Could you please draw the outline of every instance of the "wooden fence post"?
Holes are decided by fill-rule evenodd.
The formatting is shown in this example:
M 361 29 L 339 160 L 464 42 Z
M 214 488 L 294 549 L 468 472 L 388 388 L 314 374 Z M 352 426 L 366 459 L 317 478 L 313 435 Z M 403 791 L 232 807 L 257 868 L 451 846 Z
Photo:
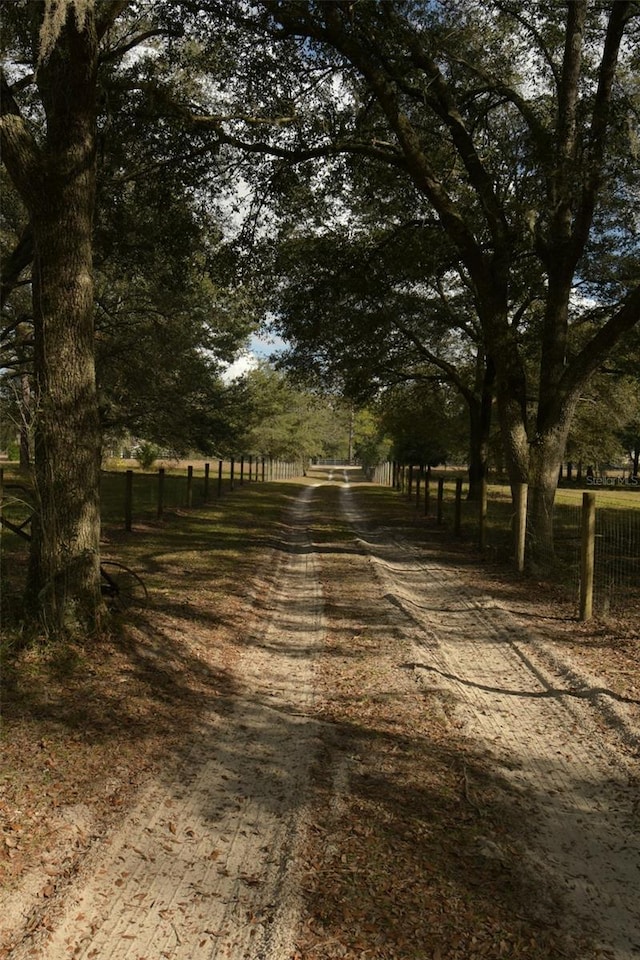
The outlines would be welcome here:
M 527 510 L 528 486 L 526 483 L 514 484 L 514 506 L 515 510 L 514 521 L 514 541 L 516 568 L 519 573 L 524 572 L 525 563 L 526 528 Z
M 127 470 L 125 477 L 125 530 L 130 533 L 132 529 L 132 511 L 133 489 L 133 470 Z
M 210 469 L 210 465 L 207 461 L 204 466 L 204 487 L 203 498 L 205 503 L 208 502 L 209 496 L 209 485 Z
M 478 544 L 481 553 L 486 549 L 487 527 L 487 511 L 488 497 L 487 495 L 488 487 L 486 478 L 482 478 L 481 483 L 479 510 L 479 521 Z
M 165 468 L 159 468 L 158 473 L 158 491 L 157 514 L 157 519 L 162 519 L 164 511 L 164 498 L 165 476 Z
M 455 503 L 454 526 L 454 532 L 456 536 L 460 536 L 461 531 L 462 489 L 463 482 L 461 478 L 457 478 L 455 486 Z
M 240 462 L 240 486 L 244 485 L 244 476 L 245 464 L 245 460 L 244 456 L 242 456 Z
M 424 511 L 425 518 L 429 516 L 430 508 L 430 498 L 431 494 L 430 489 L 430 477 L 428 471 L 425 477 Z
M 437 524 L 442 526 L 443 520 L 443 511 L 444 489 L 444 478 L 440 477 L 438 480 L 437 507 Z
M 584 622 L 592 617 L 593 609 L 595 546 L 596 496 L 594 492 L 584 492 L 582 501 L 580 587 L 579 619 Z
M 223 465 L 223 461 L 219 459 L 218 464 L 218 474 L 217 495 L 219 499 L 222 494 L 222 481 Z
M 230 490 L 233 491 L 235 487 L 235 480 L 234 476 L 235 472 L 235 459 L 231 457 L 230 464 Z
M 186 495 L 187 503 L 187 507 L 191 509 L 193 502 L 193 466 L 189 465 L 187 468 L 187 490 Z

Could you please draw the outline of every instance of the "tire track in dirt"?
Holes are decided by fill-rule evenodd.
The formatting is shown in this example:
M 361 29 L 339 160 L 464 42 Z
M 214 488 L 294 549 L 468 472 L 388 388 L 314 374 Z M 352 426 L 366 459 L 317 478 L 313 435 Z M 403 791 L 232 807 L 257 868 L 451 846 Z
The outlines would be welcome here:
M 273 556 L 268 585 L 258 587 L 243 636 L 243 649 L 237 670 L 241 693 L 229 702 L 227 715 L 213 714 L 196 735 L 179 782 L 154 780 L 119 829 L 92 858 L 65 898 L 49 929 L 15 947 L 10 960 L 88 960 L 95 957 L 101 960 L 190 960 L 195 956 L 209 960 L 286 960 L 291 955 L 298 911 L 295 879 L 290 875 L 300 823 L 304 820 L 308 774 L 319 740 L 317 725 L 308 716 L 313 700 L 313 662 L 324 636 L 321 590 L 313 553 L 305 530 L 312 487 L 305 487 L 290 512 L 287 539 Z
M 404 634 L 412 646 L 411 667 L 418 682 L 439 694 L 471 739 L 477 743 L 521 798 L 523 811 L 534 820 L 537 831 L 535 848 L 528 851 L 529 866 L 565 892 L 565 901 L 586 928 L 592 928 L 605 955 L 620 960 L 636 960 L 640 955 L 640 836 L 638 831 L 637 754 L 638 739 L 624 715 L 624 705 L 618 704 L 612 726 L 611 699 L 595 679 L 578 676 L 572 665 L 550 655 L 545 643 L 503 609 L 466 589 L 462 577 L 454 568 L 427 556 L 424 549 L 394 538 L 386 531 L 367 532 L 349 491 L 343 491 L 343 508 L 371 560 L 389 605 L 395 608 Z

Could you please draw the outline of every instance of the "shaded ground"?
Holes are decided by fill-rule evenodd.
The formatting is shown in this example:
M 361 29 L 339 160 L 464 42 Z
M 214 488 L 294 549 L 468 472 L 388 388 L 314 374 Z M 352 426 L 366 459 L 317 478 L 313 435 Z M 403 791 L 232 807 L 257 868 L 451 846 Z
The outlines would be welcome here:
M 152 609 L 98 651 L 70 648 L 50 660 L 44 692 L 42 658 L 24 662 L 4 705 L 6 750 L 0 800 L 3 823 L 4 936 L 0 957 L 206 958 L 437 960 L 512 957 L 630 960 L 639 955 L 640 877 L 637 819 L 638 651 L 632 644 L 632 623 L 582 629 L 520 581 L 499 580 L 433 531 L 415 527 L 404 504 L 388 492 L 348 487 L 338 473 L 329 485 L 304 487 L 277 528 L 260 533 L 259 561 L 243 569 L 241 583 L 215 582 L 202 553 L 153 554 L 159 584 Z M 191 576 L 180 578 L 187 556 Z

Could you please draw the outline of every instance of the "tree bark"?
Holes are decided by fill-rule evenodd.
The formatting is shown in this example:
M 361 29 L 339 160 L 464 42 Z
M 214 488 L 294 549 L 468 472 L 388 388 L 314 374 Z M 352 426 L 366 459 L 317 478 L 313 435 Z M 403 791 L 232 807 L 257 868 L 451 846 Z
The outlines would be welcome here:
M 467 497 L 468 501 L 479 501 L 482 495 L 482 484 L 488 473 L 489 448 L 494 396 L 495 368 L 492 359 L 487 357 L 482 359 L 482 367 L 479 378 L 481 382 L 473 398 L 467 397 L 470 419 L 470 447 L 469 470 L 469 487 Z
M 92 228 L 95 197 L 95 169 L 97 37 L 91 8 L 80 31 L 72 8 L 53 51 L 38 70 L 38 86 L 46 116 L 46 140 L 38 157 L 36 175 L 22 184 L 32 223 L 34 243 L 33 290 L 34 324 L 34 469 L 37 512 L 34 518 L 27 595 L 31 611 L 41 619 L 47 632 L 66 635 L 96 630 L 103 612 L 100 585 L 99 558 L 100 515 L 99 494 L 100 437 L 94 363 Z
M 548 567 L 555 557 L 554 540 L 554 506 L 560 466 L 563 458 L 568 434 L 576 400 L 569 400 L 563 407 L 562 412 L 553 419 L 553 424 L 530 445 L 529 478 L 529 529 L 527 567 L 532 570 L 541 567 Z
M 88 15 L 84 30 L 80 34 L 71 16 L 48 63 L 40 68 L 40 87 L 47 114 L 47 160 L 42 198 L 34 220 L 35 252 L 34 289 L 35 351 L 37 410 L 35 441 L 36 482 L 39 499 L 39 514 L 32 556 L 30 589 L 33 597 L 37 590 L 46 619 L 59 631 L 95 629 L 102 611 L 99 576 L 100 501 L 99 496 L 100 434 L 94 363 L 94 306 L 92 264 L 92 230 L 95 199 L 95 104 L 97 53 L 95 26 Z

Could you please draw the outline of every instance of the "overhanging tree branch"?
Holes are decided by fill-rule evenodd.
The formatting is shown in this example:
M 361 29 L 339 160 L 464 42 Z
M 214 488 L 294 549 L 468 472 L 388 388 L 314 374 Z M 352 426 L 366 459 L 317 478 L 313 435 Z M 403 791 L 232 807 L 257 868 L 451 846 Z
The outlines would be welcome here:
M 2 261 L 0 268 L 0 310 L 4 307 L 10 294 L 19 282 L 20 274 L 31 262 L 33 258 L 33 232 L 30 222 L 25 228 L 16 246 Z
M 619 342 L 622 336 L 640 322 L 640 284 L 627 296 L 611 319 L 596 333 L 576 356 L 571 365 L 567 368 L 560 385 L 561 394 L 568 395 L 579 389 L 589 376 L 595 371 L 614 345 Z
M 27 207 L 31 207 L 40 187 L 41 157 L 39 148 L 16 102 L 4 72 L 0 70 L 0 139 L 3 161 L 15 186 Z
M 493 182 L 477 151 L 472 137 L 467 129 L 449 86 L 446 82 L 442 72 L 433 59 L 422 47 L 418 37 L 412 34 L 405 38 L 413 61 L 429 77 L 436 99 L 433 105 L 437 114 L 449 129 L 455 147 L 463 163 L 483 208 L 494 242 L 502 248 L 507 243 L 508 227 L 503 208 L 496 195 Z
M 431 352 L 414 332 L 409 329 L 403 321 L 393 318 L 391 322 L 416 349 L 421 357 L 430 364 L 445 373 L 448 380 L 453 383 L 468 403 L 471 403 L 474 398 L 472 392 L 461 377 L 456 367 L 444 359 Z

